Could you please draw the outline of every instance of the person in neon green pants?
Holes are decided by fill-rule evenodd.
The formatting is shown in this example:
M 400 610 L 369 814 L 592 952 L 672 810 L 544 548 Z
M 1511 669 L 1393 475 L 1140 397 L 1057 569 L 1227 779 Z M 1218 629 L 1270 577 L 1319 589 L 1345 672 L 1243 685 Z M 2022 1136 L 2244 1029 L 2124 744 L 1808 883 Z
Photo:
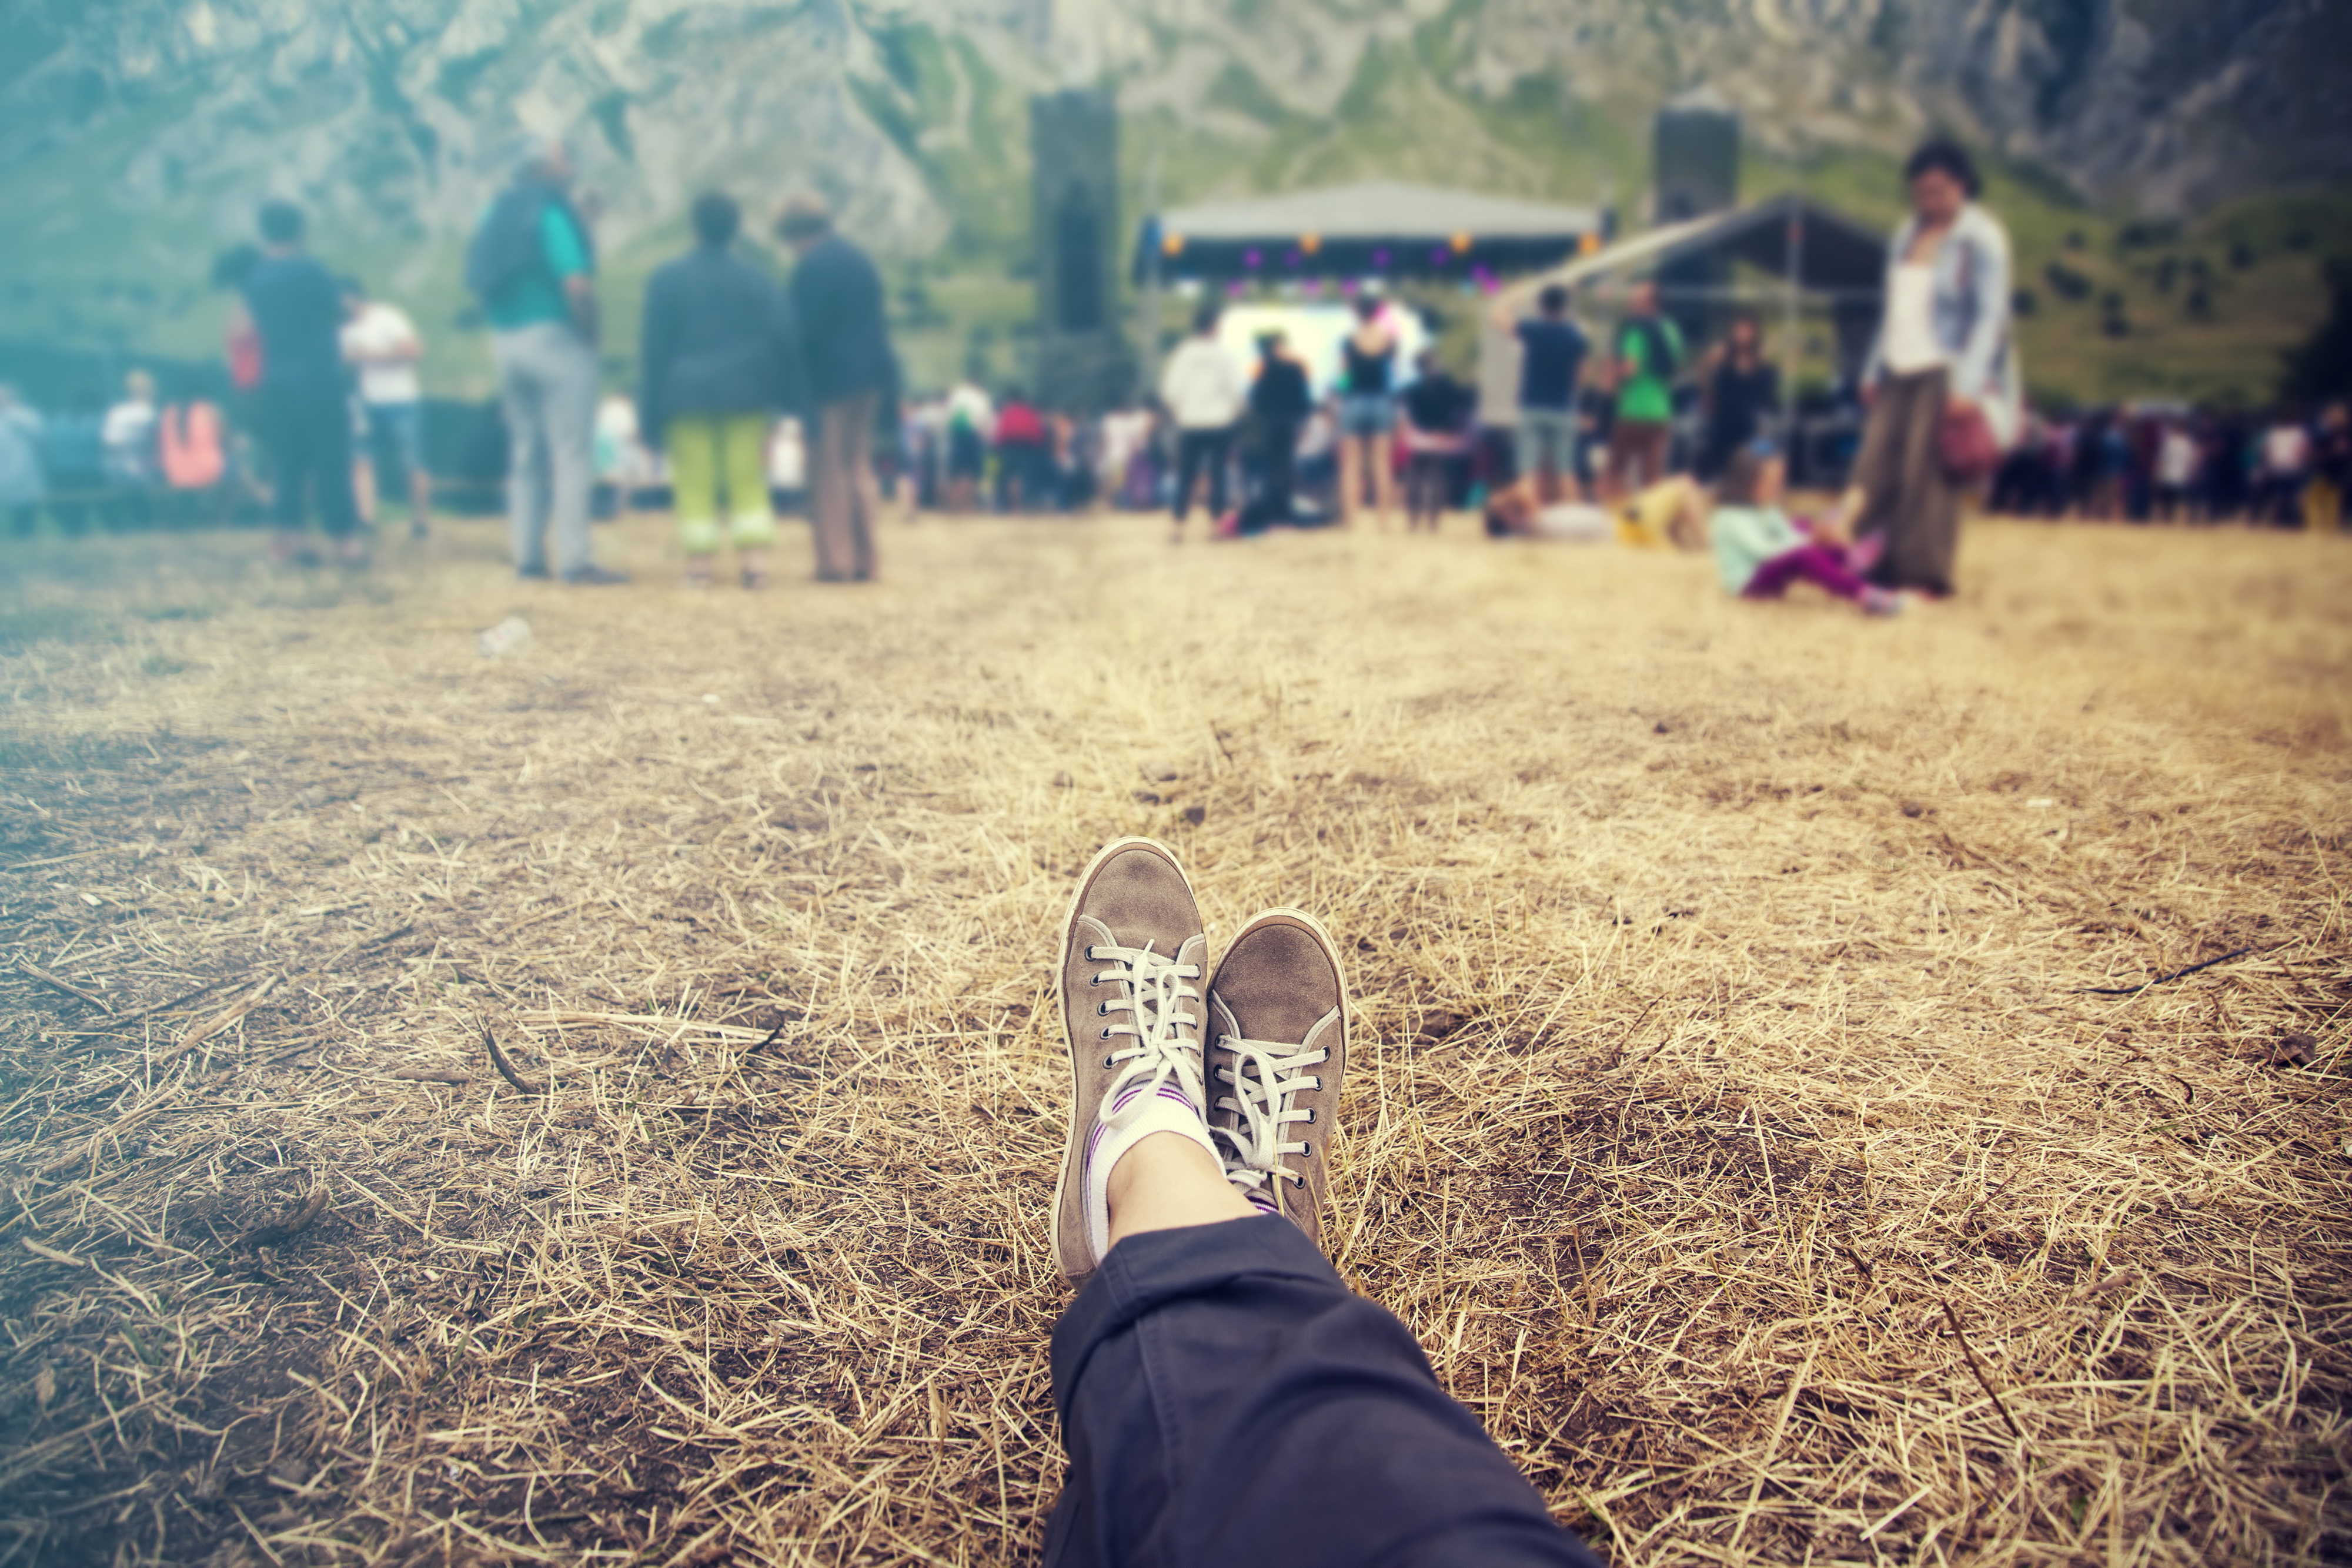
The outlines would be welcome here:
M 772 420 L 765 412 L 724 413 L 684 413 L 672 416 L 667 423 L 666 443 L 675 497 L 675 510 L 689 580 L 708 583 L 723 533 L 735 549 L 748 583 L 766 578 L 766 551 L 775 543 L 778 532 L 767 486 L 766 444 Z
M 730 198 L 715 193 L 698 197 L 691 209 L 697 248 L 656 270 L 647 288 L 642 355 L 641 424 L 662 440 L 670 463 L 676 510 L 688 586 L 709 587 L 721 539 L 734 547 L 747 588 L 762 587 L 769 580 L 768 553 L 778 537 L 767 481 L 766 444 L 779 412 L 800 407 L 803 400 L 799 335 L 785 292 L 765 273 L 730 252 L 740 224 L 740 209 Z

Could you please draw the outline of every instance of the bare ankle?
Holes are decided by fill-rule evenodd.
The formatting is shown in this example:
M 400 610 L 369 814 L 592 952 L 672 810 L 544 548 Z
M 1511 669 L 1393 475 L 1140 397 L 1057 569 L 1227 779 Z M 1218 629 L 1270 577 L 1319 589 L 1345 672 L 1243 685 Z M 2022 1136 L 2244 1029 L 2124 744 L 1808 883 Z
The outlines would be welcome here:
M 1252 1215 L 1257 1211 L 1226 1181 L 1216 1163 L 1197 1143 L 1172 1134 L 1157 1133 L 1141 1140 L 1120 1159 L 1108 1176 L 1107 1186 L 1110 1241 L 1114 1245 L 1126 1236 L 1153 1230 L 1212 1224 Z

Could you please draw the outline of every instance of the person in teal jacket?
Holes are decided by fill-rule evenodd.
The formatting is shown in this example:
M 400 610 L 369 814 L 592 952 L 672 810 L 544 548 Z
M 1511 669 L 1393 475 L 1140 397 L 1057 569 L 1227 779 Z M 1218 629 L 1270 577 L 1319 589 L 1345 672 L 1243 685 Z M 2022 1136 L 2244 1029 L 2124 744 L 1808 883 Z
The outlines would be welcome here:
M 469 247 L 465 273 L 490 326 L 510 447 L 509 513 L 516 570 L 526 580 L 550 577 L 549 534 L 554 541 L 553 572 L 570 584 L 598 585 L 625 581 L 625 575 L 600 568 L 591 559 L 589 512 L 593 481 L 593 426 L 599 383 L 594 250 L 587 225 L 569 197 L 573 171 L 568 149 L 557 139 L 531 139 L 520 148 L 515 180 L 490 204 Z

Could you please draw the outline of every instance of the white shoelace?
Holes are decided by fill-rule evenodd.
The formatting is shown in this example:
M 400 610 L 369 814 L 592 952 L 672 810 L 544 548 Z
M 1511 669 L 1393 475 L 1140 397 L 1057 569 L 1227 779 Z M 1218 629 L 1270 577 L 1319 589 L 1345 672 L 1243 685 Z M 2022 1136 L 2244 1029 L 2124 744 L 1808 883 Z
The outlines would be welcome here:
M 1234 1094 L 1218 1099 L 1218 1109 L 1237 1113 L 1238 1127 L 1216 1127 L 1215 1133 L 1233 1145 L 1234 1157 L 1227 1163 L 1226 1178 L 1249 1196 L 1267 1187 L 1273 1177 L 1286 1177 L 1295 1185 L 1303 1185 L 1306 1176 L 1283 1164 L 1284 1156 L 1308 1154 L 1312 1139 L 1286 1140 L 1283 1134 L 1290 1125 L 1313 1124 L 1314 1112 L 1293 1105 L 1298 1092 L 1321 1088 L 1320 1075 L 1304 1075 L 1302 1070 L 1321 1064 L 1328 1059 L 1328 1049 L 1306 1050 L 1293 1044 L 1255 1040 L 1226 1035 L 1219 1044 L 1233 1055 L 1233 1067 L 1217 1069 L 1218 1082 L 1233 1087 Z M 1278 1188 L 1265 1195 L 1269 1201 L 1279 1201 Z
M 1202 978 L 1202 967 L 1157 954 L 1149 943 L 1140 949 L 1108 945 L 1089 946 L 1087 960 L 1114 966 L 1094 977 L 1093 984 L 1125 983 L 1126 997 L 1097 1004 L 1098 1018 L 1124 1012 L 1127 1019 L 1104 1026 L 1100 1034 L 1104 1042 L 1125 1039 L 1130 1043 L 1107 1052 L 1107 1063 L 1126 1063 L 1108 1087 L 1098 1110 L 1098 1120 L 1116 1130 L 1133 1118 L 1161 1085 L 1172 1079 L 1205 1123 L 1207 1103 L 1200 1037 L 1201 993 L 1192 983 Z M 1113 1112 L 1118 1101 L 1140 1086 L 1123 1112 Z

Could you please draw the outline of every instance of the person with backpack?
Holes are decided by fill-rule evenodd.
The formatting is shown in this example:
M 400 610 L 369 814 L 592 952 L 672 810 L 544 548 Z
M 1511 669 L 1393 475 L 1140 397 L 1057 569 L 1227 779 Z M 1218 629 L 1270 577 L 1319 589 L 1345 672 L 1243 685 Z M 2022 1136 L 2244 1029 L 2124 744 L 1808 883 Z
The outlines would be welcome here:
M 465 277 L 490 324 L 509 442 L 509 513 L 516 570 L 526 580 L 549 577 L 548 534 L 554 533 L 554 570 L 567 584 L 603 585 L 627 581 L 625 575 L 598 567 L 591 559 L 590 524 L 594 418 L 598 392 L 596 263 L 589 227 L 570 197 L 573 169 L 568 149 L 560 140 L 533 138 L 522 147 L 512 183 L 489 204 L 467 251 Z
M 1612 501 L 1664 477 L 1673 415 L 1673 387 L 1685 356 L 1679 327 L 1660 313 L 1657 286 L 1645 278 L 1635 285 L 1629 298 L 1628 316 L 1617 332 L 1615 347 L 1615 410 L 1610 433 L 1603 485 L 1604 498 Z
M 766 466 L 767 442 L 778 414 L 799 409 L 803 397 L 799 327 L 782 287 L 731 250 L 741 223 L 739 204 L 722 193 L 697 197 L 690 211 L 697 248 L 656 270 L 648 286 L 642 329 L 640 430 L 661 442 L 669 457 L 688 587 L 709 588 L 722 536 L 719 489 L 725 487 L 726 527 L 746 589 L 758 590 L 769 582 L 768 553 L 778 537 Z

